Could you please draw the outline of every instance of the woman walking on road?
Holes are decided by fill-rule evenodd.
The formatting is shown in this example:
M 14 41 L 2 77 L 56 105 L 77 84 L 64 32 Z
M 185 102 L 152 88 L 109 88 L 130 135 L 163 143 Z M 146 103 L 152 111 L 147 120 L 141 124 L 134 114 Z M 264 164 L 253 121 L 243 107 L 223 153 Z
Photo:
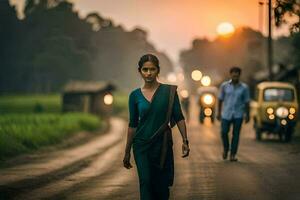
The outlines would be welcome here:
M 138 70 L 144 81 L 143 87 L 133 90 L 129 96 L 129 121 L 127 137 L 127 142 L 123 161 L 124 167 L 128 169 L 133 168 L 130 162 L 131 152 L 131 147 L 133 147 L 133 152 L 139 178 L 140 190 L 140 200 L 165 200 L 169 199 L 169 186 L 172 186 L 174 177 L 173 143 L 172 141 L 171 128 L 177 124 L 183 140 L 182 149 L 183 157 L 187 157 L 190 151 L 187 137 L 185 119 L 182 113 L 177 91 L 177 85 L 164 84 L 157 81 L 157 77 L 160 71 L 159 61 L 157 57 L 151 54 L 146 54 L 140 58 Z

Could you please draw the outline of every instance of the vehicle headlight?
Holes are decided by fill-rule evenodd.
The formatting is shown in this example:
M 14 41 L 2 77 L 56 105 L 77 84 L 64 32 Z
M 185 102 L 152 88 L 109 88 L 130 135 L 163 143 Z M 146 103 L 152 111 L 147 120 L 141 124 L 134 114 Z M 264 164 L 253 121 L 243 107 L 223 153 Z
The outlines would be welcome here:
M 211 105 L 213 103 L 214 99 L 214 97 L 210 94 L 205 94 L 203 97 L 203 102 L 208 105 Z
M 268 116 L 270 120 L 271 120 L 275 119 L 275 115 L 273 114 L 272 114 Z
M 290 114 L 295 114 L 296 113 L 296 109 L 292 107 L 289 109 Z
M 212 109 L 210 108 L 205 108 L 204 112 L 205 116 L 211 116 L 212 114 Z
M 287 125 L 287 121 L 284 119 L 282 120 L 281 121 L 282 126 L 283 125 Z
M 270 115 L 274 113 L 274 109 L 272 107 L 268 107 L 270 108 L 267 108 L 266 112 Z
M 286 108 L 284 107 L 281 107 L 277 108 L 276 112 L 276 116 L 280 117 L 281 118 L 286 118 L 288 116 L 289 112 L 290 111 Z
M 292 120 L 295 118 L 293 114 L 289 114 L 288 117 L 291 121 Z

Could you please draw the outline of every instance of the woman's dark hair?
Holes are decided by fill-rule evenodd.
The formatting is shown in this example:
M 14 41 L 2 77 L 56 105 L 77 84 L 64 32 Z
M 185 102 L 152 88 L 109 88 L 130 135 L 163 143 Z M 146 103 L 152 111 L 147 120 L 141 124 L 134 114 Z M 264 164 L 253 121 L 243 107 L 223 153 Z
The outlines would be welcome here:
M 160 72 L 159 60 L 158 59 L 155 55 L 151 54 L 146 54 L 142 56 L 139 61 L 138 64 L 139 68 L 138 66 L 138 71 L 141 72 L 141 69 L 144 64 L 145 63 L 149 61 L 153 63 L 158 69 L 158 72 Z

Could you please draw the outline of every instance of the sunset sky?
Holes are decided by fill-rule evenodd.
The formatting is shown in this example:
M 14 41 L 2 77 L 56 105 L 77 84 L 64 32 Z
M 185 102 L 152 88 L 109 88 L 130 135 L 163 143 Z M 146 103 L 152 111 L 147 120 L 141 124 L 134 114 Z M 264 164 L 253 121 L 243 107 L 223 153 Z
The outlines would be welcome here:
M 105 17 L 109 17 L 118 25 L 122 25 L 126 30 L 130 30 L 138 26 L 148 31 L 149 37 L 149 41 L 153 43 L 160 51 L 163 51 L 169 55 L 176 64 L 178 60 L 179 51 L 190 47 L 192 40 L 197 37 L 207 37 L 212 40 L 217 34 L 216 27 L 222 22 L 231 22 L 235 27 L 242 26 L 248 26 L 254 29 L 258 30 L 258 0 L 180 0 L 69 0 L 75 4 L 74 8 L 79 11 L 80 15 L 83 16 L 90 12 L 96 11 Z M 16 4 L 21 10 L 25 0 L 11 0 L 11 3 Z M 284 31 L 277 31 L 276 35 L 280 34 Z M 265 11 L 268 9 L 265 6 Z

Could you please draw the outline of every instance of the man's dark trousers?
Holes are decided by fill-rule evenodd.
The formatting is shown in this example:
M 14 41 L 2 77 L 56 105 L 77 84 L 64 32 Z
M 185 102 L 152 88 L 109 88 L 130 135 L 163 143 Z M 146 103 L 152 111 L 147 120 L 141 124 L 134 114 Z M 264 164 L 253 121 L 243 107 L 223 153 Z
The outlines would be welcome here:
M 232 132 L 233 136 L 232 137 L 231 146 L 230 151 L 231 149 L 231 155 L 235 155 L 237 153 L 239 141 L 239 137 L 242 124 L 243 120 L 243 118 L 234 118 L 231 120 L 222 119 L 221 124 L 221 134 L 223 143 L 224 151 L 224 152 L 228 152 L 229 150 L 229 140 L 228 135 L 230 128 L 231 124 L 233 125 L 233 129 Z

